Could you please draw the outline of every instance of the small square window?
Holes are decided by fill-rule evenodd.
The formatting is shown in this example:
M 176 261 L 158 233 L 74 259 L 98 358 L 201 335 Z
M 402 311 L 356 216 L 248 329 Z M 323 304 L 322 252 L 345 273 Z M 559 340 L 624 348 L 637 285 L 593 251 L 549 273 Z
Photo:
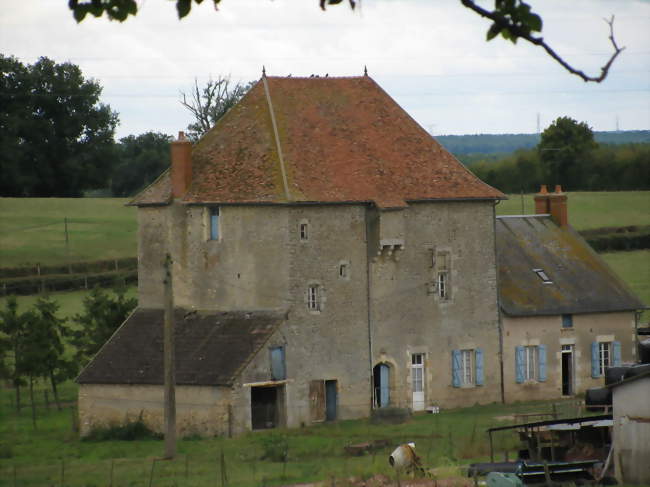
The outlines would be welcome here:
M 565 328 L 572 328 L 573 326 L 573 319 L 571 314 L 563 314 L 562 317 L 562 327 Z
M 349 274 L 348 264 L 346 263 L 343 263 L 339 264 L 339 277 L 343 279 L 347 279 Z

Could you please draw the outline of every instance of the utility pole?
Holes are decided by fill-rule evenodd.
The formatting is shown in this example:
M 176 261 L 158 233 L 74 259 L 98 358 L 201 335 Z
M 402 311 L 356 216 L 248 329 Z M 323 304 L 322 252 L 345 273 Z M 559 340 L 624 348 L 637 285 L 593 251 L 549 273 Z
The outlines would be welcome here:
M 164 278 L 164 346 L 163 350 L 164 358 L 164 409 L 165 431 L 165 459 L 173 459 L 176 454 L 176 412 L 175 389 L 175 357 L 174 312 L 172 278 L 172 260 L 170 254 L 167 252 L 164 264 L 165 277 Z

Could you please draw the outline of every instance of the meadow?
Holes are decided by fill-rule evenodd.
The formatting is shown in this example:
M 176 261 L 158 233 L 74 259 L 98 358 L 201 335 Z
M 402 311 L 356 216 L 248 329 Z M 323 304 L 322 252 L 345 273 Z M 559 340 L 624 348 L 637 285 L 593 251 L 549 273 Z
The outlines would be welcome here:
M 159 460 L 164 450 L 163 441 L 154 439 L 90 441 L 81 441 L 72 429 L 74 409 L 70 405 L 76 397 L 76 387 L 70 382 L 61 388 L 67 407 L 58 412 L 53 406 L 46 410 L 42 390 L 37 392 L 38 406 L 36 429 L 32 427 L 31 412 L 28 407 L 17 413 L 13 410 L 12 393 L 6 389 L 0 392 L 0 486 L 64 485 L 69 486 L 232 486 L 269 486 L 324 480 L 330 484 L 347 485 L 350 477 L 364 478 L 381 473 L 392 479 L 397 477 L 387 461 L 390 453 L 397 445 L 413 441 L 425 467 L 435 468 L 437 478 L 463 475 L 463 467 L 472 462 L 489 460 L 489 445 L 486 433 L 488 427 L 513 423 L 515 413 L 550 412 L 552 403 L 494 404 L 461 409 L 442 410 L 439 414 L 416 414 L 402 424 L 373 423 L 369 420 L 342 421 L 296 429 L 256 431 L 234 438 L 187 438 L 178 442 L 178 456 L 172 461 Z M 514 458 L 518 445 L 515 433 L 495 434 L 495 454 L 497 459 Z M 347 445 L 387 439 L 387 445 L 363 456 L 348 456 L 344 449 Z M 557 408 L 568 416 L 576 413 L 573 402 Z
M 130 200 L 122 198 L 0 198 L 0 267 L 15 267 L 23 265 L 40 263 L 42 265 L 63 264 L 74 262 L 135 256 L 137 252 L 136 241 L 137 228 L 135 208 L 124 206 Z M 66 243 L 66 219 L 68 243 Z

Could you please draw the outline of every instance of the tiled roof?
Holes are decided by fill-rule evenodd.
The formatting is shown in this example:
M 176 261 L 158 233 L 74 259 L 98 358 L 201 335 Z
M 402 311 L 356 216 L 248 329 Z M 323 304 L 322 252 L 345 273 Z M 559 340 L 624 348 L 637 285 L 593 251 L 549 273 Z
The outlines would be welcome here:
M 176 383 L 180 385 L 230 385 L 243 368 L 264 344 L 285 318 L 282 314 L 267 312 L 188 312 L 177 308 L 175 315 Z M 137 309 L 115 333 L 77 378 L 77 383 L 102 384 L 163 384 L 163 328 L 164 312 L 159 309 Z
M 347 78 L 263 78 L 193 148 L 193 175 L 191 187 L 183 199 L 187 203 L 373 202 L 381 207 L 403 207 L 406 201 L 438 199 L 504 199 L 502 193 L 479 180 L 422 128 L 368 76 Z M 135 204 L 166 204 L 167 191 L 151 187 L 135 200 Z M 278 150 L 264 80 L 267 84 L 276 122 L 285 176 Z M 167 177 L 162 178 L 156 185 L 168 187 Z
M 643 304 L 580 235 L 569 226 L 559 228 L 549 216 L 532 216 L 498 217 L 496 228 L 500 303 L 505 314 L 513 316 L 524 316 L 593 313 L 634 310 L 644 308 Z M 535 269 L 540 269 L 552 283 L 545 283 Z

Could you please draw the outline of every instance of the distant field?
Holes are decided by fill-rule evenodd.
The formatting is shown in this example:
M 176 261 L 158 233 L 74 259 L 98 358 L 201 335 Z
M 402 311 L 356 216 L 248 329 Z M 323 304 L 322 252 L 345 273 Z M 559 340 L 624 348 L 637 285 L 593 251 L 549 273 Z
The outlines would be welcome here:
M 623 191 L 621 192 L 568 192 L 568 211 L 570 224 L 578 230 L 583 230 L 604 227 L 615 227 L 637 225 L 650 225 L 650 191 Z M 526 194 L 522 196 L 518 194 L 508 195 L 509 200 L 501 202 L 497 207 L 497 215 L 520 214 L 534 214 L 534 199 L 532 194 Z
M 136 255 L 136 210 L 132 207 L 124 207 L 128 199 L 108 198 L 0 198 L 0 267 L 12 267 L 30 263 L 52 264 L 124 257 L 132 257 Z M 64 217 L 68 222 L 68 246 L 66 249 Z
M 639 250 L 637 251 L 608 253 L 600 254 L 608 264 L 630 287 L 634 292 L 645 304 L 650 306 L 650 250 Z M 642 317 L 642 321 L 646 322 L 650 321 L 650 311 L 645 311 Z

